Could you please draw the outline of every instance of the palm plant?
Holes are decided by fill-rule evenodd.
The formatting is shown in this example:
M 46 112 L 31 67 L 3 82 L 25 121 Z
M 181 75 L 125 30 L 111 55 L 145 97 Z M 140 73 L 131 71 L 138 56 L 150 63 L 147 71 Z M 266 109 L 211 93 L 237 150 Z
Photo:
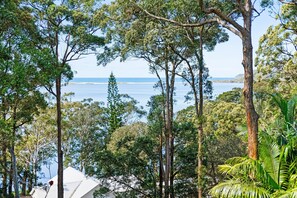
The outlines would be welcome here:
M 271 94 L 272 97 L 274 102 L 275 102 L 281 111 L 282 114 L 285 120 L 285 124 L 289 129 L 291 128 L 295 128 L 296 122 L 296 111 L 297 99 L 297 95 L 294 96 L 287 101 L 278 93 L 274 93 L 276 94 Z
M 297 96 L 286 102 L 280 95 L 276 94 L 274 97 L 285 118 L 285 124 L 288 126 L 285 133 L 284 132 L 286 141 L 280 143 L 278 136 L 272 136 L 269 131 L 264 131 L 260 133 L 259 150 L 259 160 L 255 160 L 245 157 L 240 157 L 229 159 L 226 164 L 219 167 L 219 170 L 223 173 L 227 175 L 227 180 L 213 187 L 210 192 L 213 197 L 228 198 L 274 198 L 292 198 L 297 197 L 297 142 L 296 129 L 294 126 L 296 122 L 295 115 L 295 109 L 297 101 Z M 295 108 L 293 110 L 289 108 Z

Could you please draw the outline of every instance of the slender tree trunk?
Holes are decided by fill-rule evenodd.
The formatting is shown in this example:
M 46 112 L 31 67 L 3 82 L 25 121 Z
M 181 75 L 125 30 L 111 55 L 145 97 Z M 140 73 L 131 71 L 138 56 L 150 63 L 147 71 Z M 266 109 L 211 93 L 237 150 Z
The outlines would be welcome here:
M 171 141 L 170 140 L 171 132 L 170 119 L 170 93 L 169 89 L 170 89 L 169 83 L 168 62 L 166 62 L 166 69 L 165 73 L 166 77 L 166 96 L 165 109 L 166 113 L 165 122 L 165 162 L 166 162 L 164 179 L 165 185 L 165 198 L 168 198 L 169 196 L 170 186 L 169 188 L 169 183 L 171 168 L 171 150 L 170 145 Z
M 212 174 L 213 184 L 216 185 L 218 184 L 217 179 L 217 177 L 215 176 L 217 176 L 214 162 L 211 162 L 211 166 Z
M 11 156 L 11 161 L 9 173 L 9 179 L 8 192 L 9 196 L 13 196 L 12 190 L 13 182 L 13 169 L 12 158 Z
M 15 198 L 19 198 L 20 197 L 19 190 L 19 183 L 18 176 L 17 165 L 15 153 L 15 145 L 16 131 L 17 129 L 15 119 L 16 121 L 16 108 L 14 108 L 13 113 L 13 119 L 14 123 L 12 128 L 13 132 L 13 136 L 12 138 L 10 151 L 12 162 L 12 170 L 13 174 L 14 188 Z
M 2 176 L 2 193 L 3 197 L 7 197 L 7 177 L 8 179 L 7 169 L 6 164 L 7 166 L 7 156 L 6 152 L 7 148 L 5 143 L 3 143 L 2 147 L 2 151 L 3 165 L 6 166 L 2 169 L 4 170 Z
M 160 125 L 160 130 L 161 128 L 160 135 L 159 154 L 159 192 L 159 197 L 162 198 L 163 196 L 163 182 L 165 183 L 164 175 L 165 169 L 164 171 L 163 156 L 163 141 L 164 143 L 163 136 L 163 132 L 165 136 L 166 134 L 166 124 L 165 126 L 166 120 L 166 112 L 164 108 L 166 106 L 165 93 L 163 85 L 162 80 L 157 70 L 155 72 L 159 80 L 161 89 L 162 96 L 162 115 L 160 116 L 160 120 L 162 120 L 162 122 Z
M 247 123 L 248 133 L 248 156 L 253 159 L 257 160 L 258 158 L 258 115 L 255 110 L 253 102 L 253 55 L 252 38 L 251 34 L 252 16 L 252 4 L 250 0 L 247 2 L 245 7 L 246 11 L 244 17 L 244 26 L 245 30 L 242 35 L 243 55 L 243 62 L 242 62 L 244 69 L 244 86 L 243 90 L 244 100 L 244 104 L 246 112 Z
M 39 161 L 35 160 L 34 165 L 34 185 L 37 186 L 38 184 L 37 183 L 38 177 L 37 176 L 38 162 Z
M 64 192 L 63 185 L 63 161 L 62 142 L 62 137 L 61 118 L 61 73 L 58 78 L 56 80 L 56 103 L 57 123 L 57 138 L 58 160 L 58 198 L 63 198 L 63 190 Z
M 171 79 L 170 79 L 168 62 L 166 62 L 165 70 L 166 82 L 166 94 L 165 111 L 166 113 L 165 118 L 165 141 L 166 145 L 165 152 L 166 157 L 165 180 L 165 196 L 166 198 L 170 197 L 172 198 L 174 197 L 173 184 L 173 179 L 172 175 L 173 169 L 173 128 L 172 124 L 173 114 L 173 103 L 174 83 L 175 79 L 174 77 L 175 69 L 174 71 L 175 66 L 173 63 L 173 69 Z
M 163 139 L 162 130 L 160 136 L 159 151 L 159 197 L 162 198 L 163 196 L 163 154 L 162 149 L 163 151 L 162 147 L 163 149 Z
M 203 73 L 204 69 L 203 48 L 203 37 L 202 39 L 203 33 L 203 27 L 201 27 L 200 32 L 200 36 L 199 51 L 200 53 L 198 57 L 199 63 L 199 106 L 198 111 L 196 110 L 197 115 L 199 124 L 198 129 L 198 198 L 202 198 L 203 188 L 203 166 L 202 162 L 203 152 L 203 99 Z
M 18 174 L 17 173 L 16 158 L 14 150 L 14 145 L 15 144 L 11 145 L 10 152 L 12 160 L 12 169 L 13 174 L 12 177 L 13 175 L 14 190 L 15 196 L 13 197 L 18 198 L 20 197 L 19 192 Z
M 29 193 L 33 188 L 33 172 L 29 171 L 28 180 L 28 187 Z
M 24 173 L 22 180 L 22 191 L 21 195 L 24 196 L 26 195 L 27 186 L 27 182 L 28 174 L 27 170 L 25 170 Z
M 171 140 L 171 165 L 170 180 L 170 197 L 173 198 L 175 197 L 174 190 L 174 137 L 172 137 Z
M 170 81 L 170 100 L 169 113 L 170 119 L 169 118 L 170 132 L 170 154 L 171 160 L 170 181 L 170 197 L 173 198 L 175 197 L 174 192 L 174 143 L 173 124 L 173 99 L 174 95 L 175 79 L 175 70 L 176 66 L 173 62 L 172 67 L 173 65 L 172 72 L 172 73 Z

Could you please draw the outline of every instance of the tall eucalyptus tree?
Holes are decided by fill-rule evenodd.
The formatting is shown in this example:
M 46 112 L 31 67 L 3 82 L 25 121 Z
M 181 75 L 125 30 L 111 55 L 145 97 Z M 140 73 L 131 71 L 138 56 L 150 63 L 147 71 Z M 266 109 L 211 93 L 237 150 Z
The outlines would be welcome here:
M 196 6 L 198 6 L 202 12 L 211 18 L 201 20 L 197 22 L 187 21 L 182 21 L 173 17 L 169 17 L 150 9 L 149 2 L 151 1 L 131 2 L 126 2 L 133 5 L 130 11 L 139 14 L 139 13 L 144 14 L 155 19 L 164 21 L 183 27 L 200 27 L 208 23 L 216 23 L 227 29 L 236 35 L 239 36 L 242 42 L 242 47 L 243 59 L 242 63 L 244 70 L 244 87 L 243 91 L 244 95 L 244 104 L 246 112 L 246 116 L 248 132 L 248 156 L 253 159 L 258 159 L 258 119 L 259 117 L 255 109 L 253 101 L 253 57 L 252 34 L 252 22 L 255 17 L 259 15 L 259 13 L 255 8 L 255 3 L 258 1 L 252 2 L 251 0 L 237 1 L 208 1 L 198 0 Z M 174 17 L 178 10 L 172 5 L 172 10 L 173 15 Z M 174 5 L 172 0 L 166 4 Z M 267 1 L 263 1 L 263 6 L 267 5 Z M 182 6 L 185 2 L 179 2 Z
M 1 139 L 3 163 L 0 164 L 4 167 L 3 182 L 3 196 L 6 197 L 12 194 L 12 179 L 14 182 L 14 196 L 19 198 L 19 186 L 17 166 L 17 161 L 15 153 L 15 146 L 19 143 L 22 132 L 21 127 L 32 120 L 34 114 L 38 113 L 38 107 L 45 107 L 45 102 L 39 88 L 47 83 L 43 80 L 49 80 L 44 73 L 44 69 L 39 67 L 42 62 L 48 66 L 51 62 L 51 57 L 47 49 L 39 49 L 33 45 L 33 41 L 38 42 L 40 38 L 32 17 L 28 9 L 21 5 L 19 1 L 11 2 L 6 1 L 0 3 L 1 15 L 0 21 L 3 28 L 0 32 L 0 106 L 1 116 L 0 120 L 1 128 Z M 11 160 L 11 170 L 9 171 L 7 167 L 7 150 L 9 149 Z M 9 186 L 7 184 L 7 173 L 10 172 Z M 7 186 L 9 191 L 7 194 Z
M 108 8 L 108 12 L 101 13 L 97 16 L 111 18 L 111 20 L 101 20 L 106 23 L 101 24 L 106 28 L 108 38 L 112 39 L 112 46 L 106 48 L 105 53 L 98 57 L 98 63 L 105 63 L 118 56 L 120 56 L 124 60 L 131 56 L 144 59 L 149 63 L 151 71 L 159 77 L 159 85 L 164 96 L 165 108 L 165 112 L 164 116 L 165 122 L 165 129 L 164 133 L 165 139 L 164 143 L 165 147 L 164 178 L 159 178 L 165 181 L 164 182 L 165 196 L 168 197 L 170 193 L 173 197 L 173 186 L 174 176 L 173 172 L 174 158 L 173 156 L 174 152 L 173 116 L 173 107 L 176 72 L 182 61 L 180 57 L 176 54 L 175 54 L 171 48 L 175 48 L 174 43 L 173 45 L 176 36 L 173 28 L 163 23 L 156 22 L 144 16 L 136 16 L 135 21 L 133 16 L 126 12 L 129 9 L 125 2 L 113 2 Z M 164 81 L 161 77 L 163 71 Z M 174 49 L 178 51 L 180 49 Z M 160 183 L 164 183 L 161 180 Z
M 69 63 L 72 61 L 80 59 L 82 56 L 93 53 L 96 53 L 97 49 L 104 44 L 103 39 L 97 35 L 99 30 L 98 27 L 94 26 L 93 20 L 94 10 L 99 7 L 93 0 L 79 1 L 64 0 L 60 1 L 50 0 L 51 1 L 39 0 L 38 1 L 32 0 L 28 0 L 27 4 L 32 10 L 32 14 L 41 33 L 45 42 L 39 47 L 45 47 L 49 48 L 51 53 L 54 58 L 53 65 L 56 69 L 56 72 L 51 74 L 55 79 L 55 83 L 47 87 L 48 91 L 55 96 L 56 100 L 57 120 L 57 132 L 58 164 L 58 197 L 63 198 L 63 159 L 62 142 L 61 109 L 61 87 L 64 81 L 71 79 L 72 75 Z M 37 42 L 36 45 L 40 45 Z

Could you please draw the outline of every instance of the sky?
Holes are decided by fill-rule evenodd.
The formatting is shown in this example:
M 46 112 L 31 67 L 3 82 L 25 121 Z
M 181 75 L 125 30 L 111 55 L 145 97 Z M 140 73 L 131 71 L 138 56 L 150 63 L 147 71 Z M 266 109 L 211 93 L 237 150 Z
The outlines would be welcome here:
M 104 67 L 100 65 L 97 67 L 96 59 L 95 55 L 90 55 L 79 60 L 71 62 L 70 64 L 74 72 L 75 72 L 74 77 L 82 77 L 105 78 L 109 77 L 110 73 L 113 72 L 116 77 L 154 77 L 156 75 L 150 74 L 148 64 L 143 59 L 130 58 L 124 62 L 120 62 L 118 58 Z M 211 77 L 234 77 L 239 74 L 243 74 L 242 59 L 242 46 L 240 38 L 227 31 L 229 34 L 229 41 L 224 43 L 218 44 L 213 52 L 204 52 L 206 65 L 209 69 Z M 253 39 L 253 47 L 255 53 L 258 47 L 258 41 L 260 37 L 264 34 L 269 26 L 277 23 L 269 14 L 266 10 L 258 17 L 254 20 L 253 25 L 253 33 L 252 31 Z

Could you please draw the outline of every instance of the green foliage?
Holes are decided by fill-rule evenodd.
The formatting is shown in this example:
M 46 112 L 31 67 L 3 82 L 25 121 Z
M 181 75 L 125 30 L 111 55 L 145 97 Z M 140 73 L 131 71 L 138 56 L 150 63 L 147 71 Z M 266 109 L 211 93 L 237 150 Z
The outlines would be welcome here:
M 100 171 L 97 176 L 105 178 L 110 178 L 112 182 L 120 182 L 124 187 L 132 189 L 125 192 L 118 192 L 117 195 L 125 197 L 130 196 L 154 194 L 156 182 L 156 177 L 154 173 L 154 169 L 156 166 L 156 154 L 155 154 L 157 147 L 155 138 L 148 135 L 147 124 L 139 122 L 134 124 L 121 127 L 112 133 L 109 144 L 107 146 L 107 150 L 102 151 L 97 154 L 100 166 Z M 106 187 L 112 190 L 113 186 L 107 186 Z
M 217 96 L 216 100 L 218 101 L 222 101 L 230 103 L 234 103 L 241 104 L 243 103 L 243 98 L 242 89 L 240 88 L 234 88 L 230 91 L 228 91 L 221 94 Z
M 277 17 L 280 19 L 281 23 L 275 26 L 269 27 L 266 33 L 260 38 L 255 65 L 257 66 L 257 77 L 260 84 L 258 88 L 262 87 L 262 91 L 269 93 L 280 92 L 285 96 L 292 95 L 296 94 L 296 78 L 297 80 L 296 71 L 296 38 L 297 21 L 295 13 L 296 5 L 284 4 L 281 8 L 280 14 Z
M 294 96 L 290 99 L 288 101 L 282 98 L 282 96 L 278 93 L 274 94 L 272 94 L 273 100 L 277 105 L 281 111 L 281 112 L 284 117 L 287 128 L 295 128 L 296 122 L 296 114 L 295 114 L 297 102 L 297 95 Z
M 274 125 L 271 125 L 267 130 L 260 133 L 259 160 L 254 160 L 247 158 L 232 158 L 226 162 L 226 164 L 219 167 L 222 173 L 226 174 L 228 180 L 219 184 L 213 188 L 212 187 L 211 194 L 215 197 L 263 197 L 294 197 L 294 193 L 296 192 L 296 160 L 297 149 L 296 144 L 296 129 L 288 123 L 289 117 L 295 117 L 287 114 L 295 111 L 290 108 L 295 108 L 294 103 L 296 102 L 294 98 L 288 102 L 281 97 L 280 94 L 274 94 L 273 97 L 285 118 L 284 124 L 288 126 L 287 128 L 282 127 L 278 127 L 277 130 L 281 130 L 276 135 L 272 133 Z
M 110 133 L 114 132 L 116 129 L 123 125 L 120 115 L 123 113 L 123 109 L 119 108 L 121 107 L 121 102 L 117 84 L 116 79 L 113 74 L 114 73 L 111 73 L 108 82 L 108 93 L 107 100 L 108 114 L 109 124 L 108 128 L 109 132 Z
M 245 155 L 246 151 L 246 145 L 242 139 L 240 126 L 242 126 L 244 122 L 244 112 L 242 108 L 238 108 L 240 114 L 231 111 L 237 103 L 229 103 L 222 101 L 210 102 L 212 101 L 207 101 L 204 108 L 205 123 L 204 130 L 204 137 L 203 146 L 204 154 L 202 158 L 203 162 L 205 178 L 203 184 L 205 189 L 203 193 L 206 197 L 208 190 L 214 185 L 223 180 L 223 175 L 218 170 L 217 166 L 223 164 L 228 158 Z M 176 156 L 178 165 L 183 167 L 180 174 L 186 177 L 185 178 L 189 177 L 195 173 L 193 161 L 196 161 L 197 149 L 197 125 L 194 107 L 191 106 L 177 113 L 176 121 L 178 124 L 177 128 L 176 141 L 177 143 L 176 148 L 177 152 Z M 227 106 L 228 111 L 223 111 L 225 116 L 220 117 L 216 116 L 219 110 L 225 108 L 223 107 Z M 182 189 L 177 188 L 176 191 L 181 191 L 186 189 L 180 188 Z M 235 118 L 237 119 L 233 119 L 233 113 Z M 187 190 L 191 191 L 191 187 Z
M 63 128 L 64 133 L 62 138 L 63 142 L 64 164 L 66 166 L 71 166 L 80 170 L 86 170 L 86 173 L 88 173 L 88 168 L 93 166 L 91 160 L 93 153 L 97 152 L 101 149 L 104 144 L 104 138 L 106 134 L 103 129 L 105 124 L 104 116 L 105 108 L 102 107 L 103 103 L 95 102 L 91 99 L 86 99 L 80 102 L 63 102 L 62 106 L 63 108 L 62 118 Z
M 244 108 L 242 104 L 220 101 L 216 101 L 218 102 L 209 102 L 205 104 L 205 117 L 206 115 L 205 131 L 214 132 L 214 134 L 229 134 L 234 133 L 232 134 L 237 134 L 243 131 L 245 124 L 245 115 Z
M 108 81 L 108 85 L 107 106 L 107 111 L 106 116 L 108 120 L 108 124 L 107 129 L 108 130 L 110 134 L 116 130 L 118 128 L 126 124 L 131 123 L 140 118 L 145 114 L 145 112 L 142 107 L 137 107 L 138 102 L 133 98 L 126 94 L 120 94 L 118 89 L 117 82 L 115 77 L 112 72 L 111 74 Z

